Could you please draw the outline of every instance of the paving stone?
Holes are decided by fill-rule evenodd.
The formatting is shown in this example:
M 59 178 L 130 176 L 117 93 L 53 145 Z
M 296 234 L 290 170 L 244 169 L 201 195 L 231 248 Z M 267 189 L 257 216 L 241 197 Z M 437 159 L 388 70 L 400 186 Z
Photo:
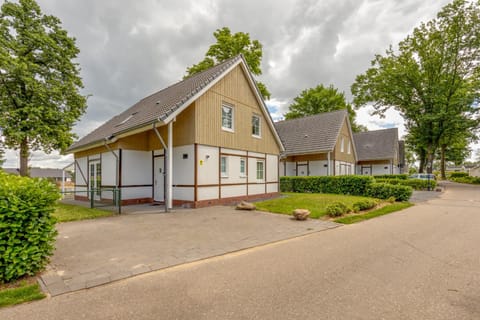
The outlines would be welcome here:
M 108 273 L 102 273 L 104 274 L 100 274 L 93 278 L 86 281 L 86 288 L 89 288 L 97 286 L 111 282 L 110 281 L 110 274 Z
M 51 296 L 55 296 L 69 292 L 70 292 L 70 290 L 65 284 L 63 281 L 59 281 L 61 282 L 56 282 L 51 284 L 47 286 L 49 292 Z
M 142 274 L 148 272 L 152 271 L 152 270 L 149 266 L 145 265 L 140 265 L 142 266 L 136 266 L 131 269 L 131 274 L 134 275 Z
M 51 285 L 59 282 L 63 282 L 63 279 L 59 276 L 55 274 L 51 273 L 44 275 L 41 276 L 42 280 L 46 286 L 50 286 Z

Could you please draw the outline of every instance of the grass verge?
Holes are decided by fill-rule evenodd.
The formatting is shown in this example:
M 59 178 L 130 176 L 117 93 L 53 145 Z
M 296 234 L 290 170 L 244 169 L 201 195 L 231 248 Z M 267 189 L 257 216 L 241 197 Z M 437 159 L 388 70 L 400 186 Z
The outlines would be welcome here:
M 374 210 L 364 214 L 356 214 L 344 217 L 339 218 L 334 220 L 335 222 L 345 224 L 350 224 L 373 218 L 379 216 L 385 215 L 394 212 L 402 210 L 409 207 L 413 206 L 413 204 L 408 202 L 396 202 L 376 210 Z
M 42 299 L 46 296 L 41 290 L 39 286 L 34 277 L 30 280 L 20 280 L 12 284 L 4 285 L 0 286 L 0 308 L 3 307 L 10 306 L 26 302 L 31 301 Z
M 70 204 L 58 203 L 57 207 L 53 215 L 57 220 L 57 222 L 64 222 L 73 221 L 103 217 L 111 216 L 115 214 L 114 212 L 104 210 L 94 209 L 84 207 Z
M 365 197 L 344 195 L 332 194 L 302 193 L 283 193 L 283 197 L 264 201 L 255 203 L 257 210 L 291 215 L 293 210 L 299 208 L 307 209 L 311 211 L 310 218 L 318 218 L 326 215 L 326 206 L 331 203 L 337 201 L 343 202 L 345 204 L 350 207 L 356 202 L 366 199 L 371 199 Z

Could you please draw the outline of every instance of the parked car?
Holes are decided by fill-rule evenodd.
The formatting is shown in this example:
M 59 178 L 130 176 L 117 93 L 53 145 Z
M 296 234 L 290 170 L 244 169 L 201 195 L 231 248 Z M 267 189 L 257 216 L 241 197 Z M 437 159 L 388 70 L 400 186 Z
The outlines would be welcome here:
M 410 179 L 414 179 L 431 180 L 436 180 L 436 176 L 434 174 L 420 173 L 416 173 L 418 174 L 414 174 L 408 177 Z

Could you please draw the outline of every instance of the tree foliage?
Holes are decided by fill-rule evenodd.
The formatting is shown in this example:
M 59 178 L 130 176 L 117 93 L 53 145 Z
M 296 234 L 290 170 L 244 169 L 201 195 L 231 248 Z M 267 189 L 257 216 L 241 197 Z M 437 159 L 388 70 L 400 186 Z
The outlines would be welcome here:
M 228 27 L 224 27 L 216 30 L 213 35 L 216 39 L 216 43 L 210 46 L 202 61 L 188 68 L 186 77 L 188 77 L 212 67 L 215 65 L 240 54 L 243 55 L 252 73 L 257 76 L 262 74 L 261 67 L 261 61 L 263 54 L 261 43 L 257 40 L 251 40 L 249 33 L 239 32 L 232 34 Z M 264 84 L 257 81 L 257 85 L 262 95 L 265 99 L 269 99 L 271 95 Z
M 356 114 L 352 107 L 346 100 L 344 93 L 338 91 L 338 89 L 333 87 L 333 85 L 326 87 L 321 84 L 316 87 L 304 90 L 296 97 L 294 99 L 293 103 L 289 106 L 289 110 L 285 115 L 285 119 L 292 119 L 312 115 L 344 109 L 348 110 L 351 125 L 354 132 L 365 131 L 367 130 L 364 126 L 356 124 L 355 120 Z
M 434 19 L 427 23 L 423 23 L 399 44 L 398 50 L 389 48 L 384 55 L 377 55 L 372 62 L 372 67 L 363 74 L 358 76 L 352 87 L 355 105 L 360 106 L 373 103 L 377 114 L 383 114 L 388 108 L 396 108 L 404 118 L 407 130 L 409 143 L 419 155 L 421 172 L 425 163 L 431 171 L 435 153 L 440 148 L 445 152 L 448 146 L 466 132 L 472 132 L 478 128 L 478 109 L 474 103 L 479 100 L 480 84 L 480 2 L 471 2 L 463 0 L 456 0 L 443 8 Z
M 62 29 L 60 20 L 53 16 L 43 14 L 35 0 L 21 0 L 17 3 L 7 1 L 2 5 L 0 15 L 0 127 L 5 138 L 5 145 L 10 148 L 20 149 L 20 175 L 27 175 L 29 150 L 43 150 L 48 153 L 56 149 L 63 151 L 72 143 L 75 136 L 70 130 L 86 109 L 86 98 L 78 93 L 82 86 L 78 63 L 73 62 L 79 52 L 74 39 L 68 36 L 66 31 Z

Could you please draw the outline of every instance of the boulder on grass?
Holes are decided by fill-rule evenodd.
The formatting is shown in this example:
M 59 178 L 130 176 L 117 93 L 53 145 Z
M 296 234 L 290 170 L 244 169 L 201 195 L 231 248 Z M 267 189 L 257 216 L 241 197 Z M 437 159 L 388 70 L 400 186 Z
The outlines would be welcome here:
M 253 204 L 245 201 L 241 201 L 236 207 L 237 210 L 256 210 L 256 206 Z
M 309 217 L 310 213 L 311 212 L 307 209 L 295 209 L 293 212 L 293 216 L 296 220 L 300 220 L 301 221 L 305 220 Z

